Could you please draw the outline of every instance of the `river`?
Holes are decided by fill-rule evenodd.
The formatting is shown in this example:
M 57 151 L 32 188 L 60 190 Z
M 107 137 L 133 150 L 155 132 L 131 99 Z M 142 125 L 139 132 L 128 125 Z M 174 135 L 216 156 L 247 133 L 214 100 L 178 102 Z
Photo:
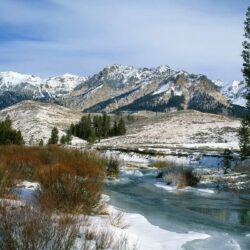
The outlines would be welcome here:
M 110 204 L 128 213 L 135 213 L 143 215 L 150 223 L 166 230 L 180 233 L 195 232 L 204 233 L 211 236 L 203 240 L 194 240 L 183 245 L 182 248 L 188 250 L 199 249 L 215 250 L 250 249 L 250 196 L 246 195 L 242 197 L 238 194 L 221 191 L 217 191 L 213 193 L 202 192 L 195 190 L 170 192 L 155 186 L 157 181 L 154 170 L 144 170 L 138 173 L 138 169 L 134 174 L 124 172 L 119 182 L 111 182 L 106 184 L 105 193 L 110 196 Z

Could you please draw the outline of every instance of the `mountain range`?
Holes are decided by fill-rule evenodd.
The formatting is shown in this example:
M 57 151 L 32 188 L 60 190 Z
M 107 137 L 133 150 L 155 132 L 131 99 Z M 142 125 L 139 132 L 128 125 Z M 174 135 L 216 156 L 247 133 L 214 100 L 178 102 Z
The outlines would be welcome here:
M 87 112 L 104 112 L 135 111 L 146 110 L 160 112 L 180 110 L 192 109 L 204 112 L 237 115 L 243 114 L 246 111 L 244 107 L 245 105 L 246 86 L 244 82 L 236 81 L 230 82 L 214 81 L 203 75 L 191 74 L 184 71 L 176 71 L 167 66 L 160 66 L 156 68 L 135 68 L 131 66 L 121 65 L 116 64 L 107 67 L 91 77 L 84 77 L 67 74 L 61 76 L 44 79 L 33 75 L 29 75 L 12 72 L 0 72 L 0 109 L 7 107 L 24 100 L 36 100 L 55 103 L 77 110 Z

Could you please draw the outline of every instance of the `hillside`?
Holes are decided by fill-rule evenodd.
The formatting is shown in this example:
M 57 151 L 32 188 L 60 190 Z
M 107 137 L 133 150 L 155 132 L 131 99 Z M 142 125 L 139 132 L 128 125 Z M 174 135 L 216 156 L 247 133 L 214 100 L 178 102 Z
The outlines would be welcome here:
M 240 124 L 240 120 L 220 115 L 210 114 L 191 110 L 189 111 L 181 111 L 170 113 L 159 113 L 144 111 L 122 114 L 127 122 L 127 135 L 105 139 L 95 145 L 96 147 L 105 148 L 118 148 L 155 149 L 174 152 L 178 152 L 178 149 L 195 149 L 200 150 L 206 149 L 215 151 L 230 148 L 238 151 L 238 139 L 237 135 Z M 35 145 L 42 138 L 46 143 L 50 136 L 51 130 L 54 126 L 59 128 L 60 137 L 70 125 L 79 121 L 84 114 L 58 105 L 31 101 L 25 101 L 0 111 L 0 120 L 3 120 L 8 114 L 13 122 L 13 127 L 21 131 L 26 142 L 32 141 Z M 75 142 L 78 140 L 81 145 L 85 143 L 82 140 L 74 138 Z
M 229 148 L 238 151 L 238 138 L 237 133 L 240 126 L 240 120 L 220 115 L 211 114 L 198 112 L 199 111 L 180 111 L 169 114 L 145 113 L 137 113 L 133 115 L 141 118 L 128 126 L 128 134 L 125 136 L 108 139 L 104 140 L 96 146 L 103 148 L 118 148 L 129 149 L 133 148 L 140 151 L 149 150 L 156 150 L 168 153 L 178 154 L 179 151 L 185 149 L 201 151 L 222 151 L 227 148 Z
M 9 115 L 12 122 L 14 128 L 21 131 L 23 136 L 26 143 L 32 142 L 32 144 L 37 144 L 42 138 L 46 144 L 50 136 L 52 128 L 55 126 L 59 129 L 59 135 L 61 136 L 64 132 L 70 125 L 72 123 L 79 121 L 82 116 L 81 112 L 74 111 L 64 107 L 53 104 L 45 103 L 30 101 L 24 101 L 0 111 L 0 120 L 4 120 L 7 115 Z

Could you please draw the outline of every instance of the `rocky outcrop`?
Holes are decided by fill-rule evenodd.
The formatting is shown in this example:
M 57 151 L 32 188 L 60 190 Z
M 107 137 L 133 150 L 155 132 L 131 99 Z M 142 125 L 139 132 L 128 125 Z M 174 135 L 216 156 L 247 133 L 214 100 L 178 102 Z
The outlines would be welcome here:
M 31 75 L 25 75 L 13 72 L 0 72 L 0 98 L 1 96 L 0 109 L 9 106 L 23 100 L 37 100 L 49 102 L 55 102 L 64 106 L 81 111 L 88 112 L 106 112 L 129 111 L 138 111 L 145 110 L 159 112 L 167 112 L 181 110 L 192 109 L 204 112 L 242 116 L 246 111 L 243 104 L 242 106 L 239 100 L 235 102 L 231 99 L 235 97 L 240 98 L 241 94 L 244 95 L 244 85 L 236 82 L 230 87 L 218 81 L 212 81 L 205 76 L 192 74 L 182 71 L 176 71 L 167 66 L 162 66 L 155 68 L 135 68 L 131 66 L 121 65 L 116 64 L 111 66 L 106 67 L 98 73 L 89 78 L 82 77 L 66 74 L 60 77 L 55 77 L 44 79 Z

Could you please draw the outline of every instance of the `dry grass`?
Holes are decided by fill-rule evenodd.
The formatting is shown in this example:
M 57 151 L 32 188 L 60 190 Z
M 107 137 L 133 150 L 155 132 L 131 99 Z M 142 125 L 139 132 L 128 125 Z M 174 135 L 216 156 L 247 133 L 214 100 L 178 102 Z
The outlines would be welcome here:
M 189 186 L 195 186 L 199 181 L 199 179 L 194 175 L 192 169 L 190 168 L 184 167 L 178 166 L 180 167 L 171 167 L 164 171 L 163 176 L 164 181 L 169 185 L 172 184 L 176 185 L 177 188 L 183 188 Z
M 109 221 L 112 226 L 122 229 L 125 229 L 129 227 L 129 224 L 127 224 L 124 217 L 125 217 L 123 212 L 119 211 L 115 213 L 111 213 L 109 216 Z
M 120 163 L 119 159 L 111 156 L 112 157 L 107 157 L 105 158 L 106 172 L 108 176 L 113 177 L 118 177 L 120 169 L 120 167 L 121 163 Z
M 96 244 L 95 245 L 95 249 L 97 250 L 102 249 L 106 249 L 125 250 L 135 250 L 137 246 L 133 246 L 132 249 L 129 247 L 128 243 L 128 239 L 126 235 L 124 234 L 122 234 L 118 236 L 114 234 L 114 231 L 113 231 L 108 228 L 102 228 L 95 234 L 94 239 Z
M 21 249 L 19 250 L 39 249 L 68 250 L 73 248 L 76 242 L 79 242 L 79 235 L 80 224 L 84 229 L 84 236 L 80 244 L 83 250 L 92 249 L 95 243 L 95 249 L 105 249 L 107 248 L 119 250 L 129 250 L 127 237 L 121 234 L 117 235 L 114 229 L 110 225 L 122 229 L 128 226 L 124 221 L 124 217 L 122 212 L 115 213 L 107 216 L 107 227 L 99 228 L 91 224 L 88 216 L 79 216 L 75 213 L 89 214 L 100 212 L 106 213 L 106 209 L 101 198 L 103 179 L 105 175 L 105 161 L 95 153 L 91 152 L 81 152 L 73 150 L 69 150 L 58 147 L 35 147 L 13 146 L 7 146 L 5 147 L 0 147 L 0 193 L 1 198 L 12 190 L 22 180 L 26 180 L 39 182 L 41 189 L 37 194 L 37 202 L 29 206 L 24 203 L 20 202 L 15 205 L 0 205 L 0 249 Z
M 242 161 L 237 162 L 235 167 L 235 171 L 239 173 L 241 173 L 250 174 L 250 158 Z
M 42 190 L 37 198 L 41 207 L 53 210 L 59 210 L 65 212 L 76 212 L 91 213 L 98 204 L 102 189 L 102 182 L 105 174 L 104 161 L 95 152 L 82 152 L 75 150 L 69 150 L 57 147 L 34 147 L 14 146 L 0 147 L 0 173 L 2 173 L 0 179 L 0 195 L 6 192 L 20 180 L 38 181 L 41 184 Z
M 96 248 L 97 249 L 107 249 L 111 248 L 112 250 L 112 247 L 115 241 L 115 237 L 113 232 L 109 229 L 107 228 L 103 228 L 105 229 L 100 229 L 95 236 Z
M 151 163 L 151 167 L 154 167 L 158 169 L 160 169 L 176 166 L 177 164 L 177 163 L 173 161 L 161 160 L 157 160 L 159 161 L 154 161 Z
M 0 212 L 0 233 L 1 237 L 0 242 L 0 249 L 18 249 L 22 250 L 43 249 L 57 249 L 68 250 L 72 248 L 78 235 L 79 228 L 77 224 L 72 220 L 63 217 L 58 221 L 53 220 L 50 216 L 44 213 L 39 210 L 26 206 L 22 207 L 18 207 L 14 209 L 5 209 L 3 206 Z

